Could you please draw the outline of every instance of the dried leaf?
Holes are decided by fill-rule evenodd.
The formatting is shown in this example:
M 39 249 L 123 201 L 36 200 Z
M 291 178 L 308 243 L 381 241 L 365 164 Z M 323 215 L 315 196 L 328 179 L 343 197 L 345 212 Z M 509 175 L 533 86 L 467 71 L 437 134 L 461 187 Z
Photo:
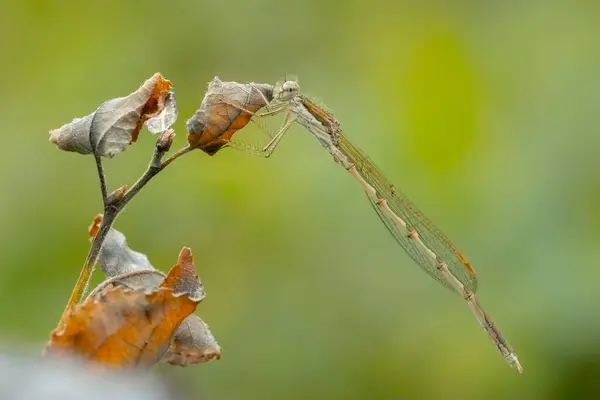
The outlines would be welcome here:
M 157 270 L 141 270 L 139 271 L 135 271 L 107 279 L 100 284 L 90 293 L 89 297 L 93 296 L 107 288 L 119 286 L 124 286 L 133 289 L 138 289 L 143 288 L 148 292 L 156 289 L 162 283 L 166 276 L 165 274 Z
M 192 300 L 201 301 L 206 295 L 203 290 L 203 286 L 195 270 L 194 260 L 190 248 L 184 247 L 180 252 L 178 259 L 178 263 L 172 267 L 167 276 L 159 286 L 161 288 L 168 288 L 177 294 L 182 293 L 186 293 Z
M 92 153 L 109 158 L 123 151 L 132 143 L 136 141 L 140 130 L 145 121 L 155 117 L 159 118 L 166 107 L 167 98 L 173 98 L 172 102 L 169 106 L 169 118 L 164 117 L 165 121 L 172 119 L 173 110 L 171 108 L 175 107 L 174 96 L 170 95 L 171 82 L 164 79 L 160 73 L 156 73 L 152 77 L 145 81 L 139 89 L 125 97 L 117 98 L 106 101 L 91 114 L 82 118 L 77 118 L 57 129 L 50 131 L 50 140 L 63 150 L 77 152 L 81 154 L 88 154 Z
M 167 362 L 171 364 L 184 366 L 211 361 L 213 358 L 220 359 L 222 351 L 216 340 L 212 334 L 207 324 L 197 316 L 193 314 L 186 318 L 176 330 L 171 344 L 167 352 L 160 361 Z M 151 290 L 159 286 L 165 277 L 163 273 L 157 270 L 141 270 L 117 276 L 106 280 L 93 291 L 90 296 L 108 288 L 122 286 L 133 288 Z
M 273 97 L 273 86 L 266 84 L 242 84 L 235 82 L 223 82 L 216 76 L 209 84 L 208 89 L 200 106 L 192 118 L 187 121 L 188 139 L 190 146 L 199 148 L 208 154 L 213 155 L 223 146 L 228 143 L 234 133 L 248 124 L 252 115 L 230 104 L 233 104 L 254 113 L 271 101 Z
M 176 295 L 185 294 L 192 299 L 199 302 L 206 297 L 203 287 L 196 272 L 192 254 L 190 248 L 184 247 L 181 251 L 179 255 L 178 263 L 171 268 L 168 275 L 156 270 L 150 265 L 146 256 L 127 248 L 128 251 L 123 251 L 126 256 L 122 260 L 130 261 L 136 257 L 142 260 L 142 264 L 139 265 L 145 269 L 132 270 L 135 266 L 126 262 L 123 264 L 114 264 L 115 258 L 111 258 L 111 264 L 106 270 L 112 273 L 120 268 L 121 265 L 125 265 L 124 269 L 125 273 L 111 277 L 100 284 L 90 295 L 91 296 L 109 286 L 124 285 L 131 288 L 143 288 L 150 291 L 158 287 L 172 290 Z M 113 237 L 125 238 L 123 234 L 113 229 L 110 230 L 116 234 Z M 100 259 L 102 269 L 105 270 L 102 261 Z
M 98 263 L 103 271 L 109 278 L 125 274 L 136 271 L 149 270 L 156 270 L 150 263 L 147 256 L 145 254 L 131 250 L 128 246 L 126 238 L 122 233 L 114 229 L 110 229 L 106 237 L 98 257 Z
M 115 368 L 150 367 L 160 360 L 167 350 L 174 332 L 184 319 L 194 311 L 198 303 L 185 295 L 175 295 L 171 289 L 161 288 L 148 294 L 142 289 L 130 289 L 122 286 L 108 288 L 91 296 L 82 304 L 75 307 L 68 315 L 63 326 L 60 330 L 53 332 L 47 351 L 48 355 L 65 354 L 75 354 L 90 362 L 102 364 Z
M 157 115 L 153 117 L 148 119 L 145 123 L 151 133 L 159 133 L 169 128 L 176 120 L 178 116 L 178 112 L 174 93 L 172 92 L 167 94 L 164 107 L 162 111 Z
M 185 366 L 194 364 L 207 362 L 212 360 L 221 358 L 222 350 L 209 329 L 208 325 L 199 318 L 194 318 L 191 316 L 184 320 L 177 330 L 170 346 L 167 352 L 160 361 L 167 362 L 173 365 Z
M 208 327 L 201 319 L 189 316 L 178 329 L 171 345 L 162 360 L 175 365 L 188 365 L 210 361 L 214 358 L 221 359 L 221 349 Z M 183 292 L 189 294 L 190 298 L 199 301 L 205 297 L 202 285 L 195 271 L 193 257 L 190 248 L 185 247 L 180 251 L 178 262 L 171 270 L 159 287 L 164 288 L 170 288 L 175 293 Z
M 153 290 L 166 281 L 175 292 L 187 291 L 196 299 L 204 298 L 203 286 L 196 275 L 190 250 L 186 247 L 180 252 L 178 264 L 173 267 L 169 273 L 170 277 L 165 278 L 165 274 L 152 266 L 146 256 L 129 248 L 125 236 L 120 232 L 112 228 L 107 235 L 106 240 L 99 255 L 98 263 L 108 278 L 95 289 L 90 296 L 104 289 L 121 285 L 135 289 L 143 288 L 147 290 Z M 214 358 L 221 359 L 221 349 L 208 327 L 198 316 L 192 314 L 185 319 L 177 329 L 168 352 L 161 361 L 177 365 L 188 365 L 210 361 Z M 90 228 L 90 234 L 94 237 L 101 219 L 97 216 Z M 174 282 L 174 276 L 180 276 L 182 283 Z

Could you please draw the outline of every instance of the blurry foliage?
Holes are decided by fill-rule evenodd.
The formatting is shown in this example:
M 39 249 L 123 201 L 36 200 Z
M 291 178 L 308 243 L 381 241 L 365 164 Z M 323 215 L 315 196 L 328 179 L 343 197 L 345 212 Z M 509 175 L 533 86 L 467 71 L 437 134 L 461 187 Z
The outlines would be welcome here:
M 0 105 L 5 150 L 1 159 L 0 233 L 3 266 L 0 275 L 0 339 L 41 348 L 60 313 L 87 251 L 86 224 L 100 210 L 94 166 L 87 158 L 53 151 L 46 133 L 75 115 L 86 115 L 104 100 L 159 70 L 174 82 L 181 116 L 173 128 L 179 133 L 200 102 L 208 82 L 215 74 L 226 80 L 272 83 L 288 71 L 298 75 L 303 90 L 334 111 L 344 130 L 433 221 L 467 254 L 479 274 L 482 300 L 514 346 L 526 371 L 521 377 L 505 367 L 461 303 L 420 272 L 399 249 L 372 214 L 360 190 L 298 126 L 268 161 L 225 150 L 211 158 L 199 152 L 183 159 L 177 171 L 163 173 L 118 221 L 133 247 L 144 249 L 161 270 L 184 243 L 193 248 L 211 297 L 203 312 L 227 353 L 221 361 L 206 368 L 160 371 L 179 382 L 186 394 L 208 398 L 529 398 L 549 399 L 597 397 L 600 351 L 599 289 L 600 137 L 597 133 L 600 57 L 600 4 L 593 2 L 480 2 L 316 1 L 294 2 L 148 1 L 144 3 L 111 1 L 101 2 L 8 1 L 0 15 L 0 42 L 5 92 Z M 132 181 L 143 169 L 154 140 L 139 140 L 125 158 L 106 162 L 114 187 Z M 147 216 L 166 204 L 173 209 L 161 223 Z

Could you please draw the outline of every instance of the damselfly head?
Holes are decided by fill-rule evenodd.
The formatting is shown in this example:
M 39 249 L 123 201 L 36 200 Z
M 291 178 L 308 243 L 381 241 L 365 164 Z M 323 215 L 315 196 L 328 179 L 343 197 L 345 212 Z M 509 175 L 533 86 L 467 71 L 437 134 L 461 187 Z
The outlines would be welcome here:
M 284 81 L 278 81 L 275 86 L 273 91 L 273 95 L 275 99 L 282 100 L 288 100 L 294 97 L 299 91 L 299 86 L 297 80 L 294 80 L 286 78 Z
M 289 80 L 283 83 L 282 89 L 284 96 L 291 96 L 295 94 L 299 91 L 299 86 L 297 82 Z

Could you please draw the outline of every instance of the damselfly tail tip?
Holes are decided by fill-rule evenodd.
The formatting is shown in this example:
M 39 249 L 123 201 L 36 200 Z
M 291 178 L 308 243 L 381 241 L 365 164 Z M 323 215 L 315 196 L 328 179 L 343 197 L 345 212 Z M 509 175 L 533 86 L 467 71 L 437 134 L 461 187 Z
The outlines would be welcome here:
M 523 369 L 515 353 L 510 353 L 509 355 L 505 357 L 506 361 L 508 362 L 510 366 L 516 368 L 519 373 L 521 374 L 523 373 Z
M 524 373 L 523 372 L 523 369 L 519 362 L 518 363 L 518 359 L 515 364 L 515 367 L 519 373 L 520 374 Z

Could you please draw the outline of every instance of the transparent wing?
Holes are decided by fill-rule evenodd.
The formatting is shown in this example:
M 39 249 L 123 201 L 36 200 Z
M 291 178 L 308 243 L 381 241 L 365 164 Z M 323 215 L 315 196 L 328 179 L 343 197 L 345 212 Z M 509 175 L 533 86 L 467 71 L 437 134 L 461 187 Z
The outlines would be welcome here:
M 455 288 L 438 272 L 435 262 L 429 257 L 424 256 L 422 252 L 417 248 L 413 240 L 409 239 L 399 228 L 395 221 L 385 214 L 373 198 L 367 195 L 367 198 L 375 211 L 388 230 L 409 256 L 426 272 L 433 278 L 452 291 L 457 292 Z
M 438 228 L 422 214 L 408 198 L 392 186 L 380 170 L 356 147 L 349 142 L 345 137 L 341 135 L 339 143 L 340 150 L 354 163 L 358 172 L 366 182 L 375 188 L 379 197 L 386 199 L 391 210 L 406 222 L 408 228 L 417 232 L 422 242 L 439 257 L 447 263 L 449 269 L 468 290 L 475 293 L 477 288 L 477 280 L 475 272 L 466 258 Z M 450 288 L 443 275 L 439 272 L 435 261 L 426 259 L 404 233 L 397 227 L 396 222 L 382 212 L 377 205 L 373 204 L 379 216 L 395 239 L 419 266 L 435 279 Z

